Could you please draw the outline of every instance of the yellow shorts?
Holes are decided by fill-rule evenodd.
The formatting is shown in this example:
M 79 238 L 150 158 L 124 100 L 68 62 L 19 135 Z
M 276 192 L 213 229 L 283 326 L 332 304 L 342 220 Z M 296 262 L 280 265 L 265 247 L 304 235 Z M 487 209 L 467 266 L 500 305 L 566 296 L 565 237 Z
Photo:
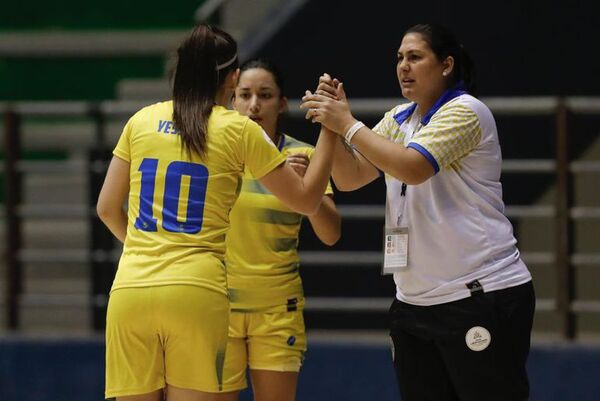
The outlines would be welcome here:
M 226 295 L 197 286 L 187 285 L 168 285 L 164 286 L 119 289 L 112 292 L 109 299 L 107 315 L 106 336 L 106 398 L 148 393 L 163 388 L 167 384 L 182 388 L 208 392 L 221 392 L 224 356 L 227 340 L 229 303 Z
M 304 322 L 302 311 L 296 311 L 273 313 L 260 313 L 231 312 L 230 317 L 229 334 L 223 378 L 223 391 L 230 391 L 240 390 L 247 387 L 246 376 L 247 367 L 253 370 L 265 370 L 287 372 L 298 372 L 302 364 L 306 347 L 306 338 Z

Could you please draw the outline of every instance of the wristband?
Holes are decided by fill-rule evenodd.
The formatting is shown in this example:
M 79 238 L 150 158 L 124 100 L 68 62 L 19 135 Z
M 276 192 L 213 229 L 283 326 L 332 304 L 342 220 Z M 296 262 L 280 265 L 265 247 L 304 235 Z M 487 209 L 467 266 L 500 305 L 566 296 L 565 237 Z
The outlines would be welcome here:
M 360 121 L 358 121 L 352 125 L 345 134 L 344 137 L 347 143 L 350 143 L 353 137 L 356 133 L 359 130 L 364 127 L 365 127 L 365 124 Z

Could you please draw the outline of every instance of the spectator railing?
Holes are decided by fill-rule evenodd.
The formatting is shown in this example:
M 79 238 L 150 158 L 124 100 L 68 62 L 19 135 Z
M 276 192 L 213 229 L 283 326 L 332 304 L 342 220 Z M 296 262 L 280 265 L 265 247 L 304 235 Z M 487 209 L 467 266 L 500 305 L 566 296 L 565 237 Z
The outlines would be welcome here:
M 0 109 L 4 116 L 4 162 L 3 171 L 5 186 L 4 216 L 6 231 L 5 257 L 7 290 L 4 302 L 7 312 L 7 328 L 19 329 L 19 306 L 23 287 L 21 263 L 44 263 L 48 261 L 91 264 L 93 294 L 88 304 L 94 309 L 94 328 L 102 327 L 107 298 L 106 294 L 120 251 L 116 249 L 108 231 L 100 224 L 95 213 L 94 203 L 107 166 L 107 156 L 112 145 L 106 141 L 106 122 L 115 119 L 124 120 L 144 105 L 138 102 L 107 101 L 98 103 L 80 102 L 40 102 L 1 104 Z M 600 312 L 600 301 L 583 301 L 575 298 L 575 267 L 586 265 L 600 265 L 600 253 L 575 253 L 573 222 L 580 219 L 600 219 L 600 207 L 578 207 L 573 204 L 573 175 L 581 172 L 600 174 L 600 161 L 571 161 L 569 150 L 569 113 L 600 115 L 600 98 L 578 97 L 537 97 L 533 98 L 488 98 L 483 100 L 496 115 L 555 116 L 556 156 L 550 159 L 506 159 L 503 164 L 503 172 L 554 174 L 557 195 L 553 206 L 525 205 L 507 205 L 506 214 L 510 218 L 533 217 L 556 219 L 555 252 L 523 253 L 524 260 L 531 263 L 553 265 L 557 270 L 557 299 L 538 299 L 537 310 L 556 311 L 561 317 L 561 334 L 570 340 L 577 335 L 575 314 L 582 312 Z M 88 118 L 94 122 L 96 135 L 88 165 L 75 165 L 71 162 L 27 162 L 20 160 L 22 119 L 30 117 Z M 22 203 L 22 176 L 31 172 L 61 172 L 67 169 L 78 169 L 89 172 L 91 204 L 74 206 L 59 205 L 29 206 Z M 91 226 L 91 246 L 87 249 L 56 250 L 22 249 L 22 220 L 28 217 L 45 217 L 88 218 Z M 381 257 L 380 251 L 354 251 L 300 252 L 304 268 L 314 265 L 350 265 L 374 268 L 380 267 Z M 347 298 L 319 297 L 310 299 L 306 310 L 347 311 L 385 311 L 389 305 L 388 298 Z M 381 115 L 397 103 L 397 99 L 356 99 L 351 102 L 356 115 L 366 118 Z M 384 210 L 382 205 L 340 205 L 339 209 L 344 219 L 364 219 L 383 218 Z M 297 101 L 290 101 L 291 117 L 304 115 Z M 52 300 L 30 297 L 28 302 L 48 303 Z M 76 302 L 67 296 L 62 299 L 53 299 L 55 303 Z

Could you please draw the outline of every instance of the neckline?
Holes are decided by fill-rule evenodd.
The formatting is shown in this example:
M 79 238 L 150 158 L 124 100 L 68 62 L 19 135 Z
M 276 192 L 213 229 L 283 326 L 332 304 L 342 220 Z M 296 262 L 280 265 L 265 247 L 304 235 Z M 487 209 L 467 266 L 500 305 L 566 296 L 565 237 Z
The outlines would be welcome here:
M 433 116 L 440 108 L 453 99 L 460 96 L 469 93 L 464 88 L 462 81 L 455 86 L 446 90 L 438 99 L 425 115 L 421 118 L 420 123 L 423 125 L 427 125 Z M 412 105 L 400 112 L 394 115 L 395 121 L 400 125 L 406 121 L 414 112 L 418 106 L 414 102 Z

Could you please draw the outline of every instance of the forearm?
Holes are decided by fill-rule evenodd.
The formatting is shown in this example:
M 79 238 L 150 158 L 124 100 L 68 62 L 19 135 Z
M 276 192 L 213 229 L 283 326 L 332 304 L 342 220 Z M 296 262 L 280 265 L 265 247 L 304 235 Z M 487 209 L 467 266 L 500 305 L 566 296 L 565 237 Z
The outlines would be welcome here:
M 324 196 L 317 213 L 307 216 L 315 233 L 320 240 L 325 244 L 331 246 L 335 244 L 339 239 L 341 235 L 341 219 L 332 198 L 328 196 Z
M 97 214 L 101 221 L 106 225 L 116 238 L 123 242 L 125 240 L 127 228 L 127 216 L 123 208 L 126 199 L 129 192 L 129 172 L 130 166 L 129 162 L 114 156 L 109 166 L 105 180 L 100 192 L 96 208 Z
M 124 210 L 120 208 L 120 210 L 109 213 L 105 213 L 99 216 L 101 220 L 111 232 L 122 244 L 125 240 L 127 229 L 127 216 Z
M 361 154 L 379 170 L 383 171 L 401 181 L 411 185 L 416 185 L 421 183 L 433 176 L 434 172 L 433 168 L 424 156 L 414 149 L 408 148 L 401 144 L 391 142 L 375 133 L 366 127 L 362 127 L 352 138 L 352 143 Z
M 378 177 L 379 173 L 376 168 L 363 157 L 352 149 L 349 145 L 345 143 L 344 139 L 340 137 L 336 145 L 332 170 L 332 177 L 337 188 L 342 191 L 351 191 L 359 188 L 369 183 Z
M 320 204 L 330 177 L 333 161 L 332 155 L 335 149 L 337 137 L 334 133 L 324 128 L 322 128 L 309 166 L 304 177 L 302 179 L 302 198 L 309 204 L 309 208 L 313 209 L 312 214 L 316 212 Z

